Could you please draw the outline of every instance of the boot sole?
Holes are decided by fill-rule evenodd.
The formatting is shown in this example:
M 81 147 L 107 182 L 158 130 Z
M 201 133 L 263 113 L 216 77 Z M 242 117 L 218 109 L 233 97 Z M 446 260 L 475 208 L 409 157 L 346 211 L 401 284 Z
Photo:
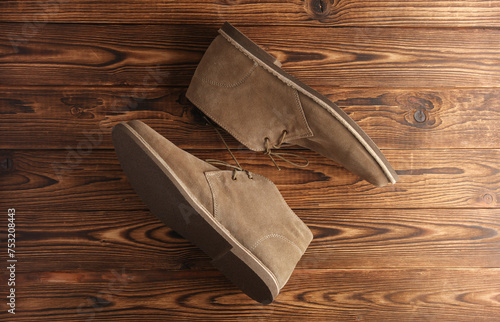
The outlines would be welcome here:
M 213 215 L 192 196 L 187 188 L 167 164 L 146 141 L 129 125 L 122 122 L 114 127 L 112 133 L 113 139 L 120 163 L 132 186 L 153 214 L 164 223 L 205 252 L 212 260 L 212 264 L 218 269 L 231 281 L 252 299 L 264 304 L 270 304 L 279 293 L 278 283 L 273 273 L 257 258 L 237 240 L 219 223 L 214 219 Z
M 293 88 L 312 99 L 318 104 L 329 112 L 343 125 L 348 129 L 374 159 L 378 164 L 391 183 L 396 183 L 399 179 L 397 174 L 383 154 L 369 136 L 341 109 L 327 98 L 280 68 L 280 63 L 273 57 L 229 23 L 226 22 L 218 32 L 227 40 L 251 59 L 280 79 L 282 81 Z

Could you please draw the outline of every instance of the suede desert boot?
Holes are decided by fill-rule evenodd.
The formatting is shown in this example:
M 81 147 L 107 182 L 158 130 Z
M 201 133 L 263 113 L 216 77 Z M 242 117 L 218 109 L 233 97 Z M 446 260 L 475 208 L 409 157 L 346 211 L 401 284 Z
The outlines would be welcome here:
M 197 246 L 212 258 L 212 262 L 223 274 L 252 299 L 265 304 L 272 302 L 286 282 L 312 239 L 312 233 L 288 206 L 274 184 L 264 177 L 244 170 L 240 167 L 236 167 L 232 170 L 221 170 L 179 148 L 141 121 L 132 121 L 127 124 L 122 122 L 113 128 L 112 137 L 119 161 L 132 186 L 147 206 L 161 221 Z
M 187 92 L 186 97 L 209 117 L 252 151 L 262 151 L 272 157 L 274 149 L 279 148 L 282 143 L 295 144 L 315 151 L 333 160 L 364 179 L 377 186 L 383 186 L 398 181 L 398 176 L 378 147 L 352 119 L 335 104 L 325 97 L 293 77 L 280 68 L 280 63 L 226 21 L 205 53 L 197 68 Z

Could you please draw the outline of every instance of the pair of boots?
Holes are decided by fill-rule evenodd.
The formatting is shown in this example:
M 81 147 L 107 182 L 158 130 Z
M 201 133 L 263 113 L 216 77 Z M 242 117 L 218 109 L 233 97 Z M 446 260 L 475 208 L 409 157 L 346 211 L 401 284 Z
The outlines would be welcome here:
M 140 121 L 116 124 L 112 132 L 113 141 L 121 165 L 135 190 L 149 208 L 160 220 L 199 247 L 213 259 L 213 264 L 248 296 L 261 303 L 271 303 L 286 282 L 314 236 L 309 229 L 288 206 L 274 184 L 266 178 L 243 169 L 239 164 L 235 166 L 216 160 L 203 161 L 181 149 Z M 315 151 L 335 161 L 376 186 L 381 186 L 398 181 L 397 174 L 374 143 L 351 118 L 332 102 L 281 69 L 278 61 L 228 23 L 225 23 L 203 57 L 194 75 L 186 96 L 211 119 L 251 150 L 265 152 L 278 167 L 276 158 L 286 159 L 286 154 L 275 151 L 284 143 L 298 145 Z M 219 170 L 213 164 L 230 166 L 233 170 Z

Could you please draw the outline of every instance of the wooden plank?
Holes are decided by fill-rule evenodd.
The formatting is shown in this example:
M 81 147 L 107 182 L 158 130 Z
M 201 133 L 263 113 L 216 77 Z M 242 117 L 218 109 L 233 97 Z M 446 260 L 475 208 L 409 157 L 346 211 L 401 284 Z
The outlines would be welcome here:
M 0 4 L 0 209 L 17 208 L 16 316 L 0 311 L 0 320 L 31 321 L 211 321 L 333 320 L 338 321 L 500 321 L 500 206 L 500 94 L 500 1 L 406 1 L 402 2 L 298 0 L 286 1 L 208 0 L 193 2 L 127 0 L 117 3 L 84 0 L 47 2 L 8 0 Z M 276 303 L 265 307 L 248 299 L 209 264 L 211 259 L 152 216 L 131 188 L 116 159 L 109 135 L 111 127 L 121 121 L 142 119 L 183 148 L 204 159 L 214 158 L 232 162 L 212 128 L 205 125 L 201 114 L 183 96 L 199 60 L 224 20 L 229 20 L 284 63 L 284 68 L 340 105 L 380 145 L 402 179 L 395 185 L 377 189 L 312 151 L 291 147 L 282 150 L 302 154 L 311 160 L 311 166 L 303 170 L 284 164 L 278 172 L 266 156 L 246 150 L 229 135 L 225 136 L 243 166 L 274 181 L 288 203 L 312 230 L 315 238 Z M 8 270 L 4 269 L 0 284 L 7 286 Z M 0 244 L 7 248 L 5 231 L 0 234 Z
M 296 209 L 296 213 L 312 230 L 314 239 L 298 265 L 300 269 L 397 268 L 485 268 L 500 267 L 498 252 L 500 245 L 500 209 Z M 43 271 L 84 269 L 94 271 L 102 271 L 124 266 L 128 269 L 147 270 L 212 270 L 211 259 L 200 250 L 164 225 L 147 211 L 126 210 L 122 211 L 24 211 L 20 204 L 16 219 L 18 243 L 15 252 L 22 263 L 18 272 Z
M 387 87 L 500 87 L 500 29 L 364 28 L 317 28 L 276 26 L 262 27 L 241 27 L 242 31 L 282 61 L 285 69 L 311 86 L 374 87 L 382 86 Z M 211 40 L 215 37 L 218 26 L 210 27 L 195 25 L 108 25 L 104 28 L 98 25 L 72 24 L 48 24 L 31 38 L 14 37 L 24 26 L 18 23 L 3 23 L 0 27 L 4 32 L 0 38 L 0 44 L 4 49 L 4 53 L 0 58 L 0 85 L 143 85 L 146 77 L 148 84 L 179 86 L 188 85 L 195 68 Z
M 494 209 L 397 209 L 397 204 L 394 209 L 340 209 L 298 210 L 297 213 L 303 221 L 307 223 L 314 233 L 314 240 L 302 260 L 300 267 L 307 268 L 389 268 L 474 267 L 500 267 L 500 259 L 498 252 L 500 245 L 500 214 Z
M 0 94 L 0 132 L 4 132 L 0 145 L 4 149 L 52 149 L 69 147 L 75 149 L 86 142 L 92 141 L 94 149 L 106 149 L 113 148 L 109 134 L 113 125 L 121 121 L 141 119 L 182 148 L 219 149 L 222 144 L 216 133 L 204 120 L 200 111 L 192 106 L 184 95 L 187 88 L 154 87 L 5 87 Z M 463 89 L 387 88 L 366 88 L 362 89 L 322 87 L 317 89 L 344 109 L 382 149 L 477 148 L 500 148 L 500 108 L 500 88 Z M 241 145 L 227 134 L 226 138 L 233 149 Z
M 68 23 L 127 23 L 140 24 L 145 23 L 218 25 L 227 20 L 240 25 L 272 25 L 345 26 L 365 27 L 372 26 L 380 27 L 395 26 L 456 27 L 500 27 L 500 1 L 495 0 L 489 1 L 407 1 L 401 2 L 374 0 L 364 1 L 349 0 L 335 1 L 313 0 L 302 1 L 298 0 L 288 1 L 194 1 L 187 3 L 175 1 L 150 1 L 130 0 L 122 1 L 118 7 L 111 1 L 74 0 L 70 1 L 61 0 L 40 2 L 33 1 L 0 1 L 1 22 L 20 22 L 27 21 L 37 25 L 42 25 L 47 22 Z
M 16 321 L 69 321 L 109 320 L 138 321 L 147 316 L 148 321 L 187 321 L 200 320 L 207 321 L 262 320 L 269 321 L 284 320 L 301 321 L 313 317 L 318 320 L 351 321 L 415 321 L 428 320 L 451 321 L 494 321 L 499 319 L 500 294 L 499 269 L 419 269 L 397 270 L 296 270 L 274 303 L 266 306 L 254 302 L 243 294 L 217 271 L 185 272 L 174 272 L 162 270 L 131 270 L 126 267 L 118 267 L 109 271 L 70 271 L 34 272 L 27 274 L 18 274 L 16 288 Z M 6 310 L 2 310 L 0 318 L 7 319 Z
M 310 160 L 311 164 L 306 168 L 297 168 L 282 162 L 282 171 L 278 171 L 266 155 L 246 150 L 235 150 L 234 153 L 244 167 L 268 178 L 276 184 L 291 207 L 296 209 L 355 208 L 498 208 L 500 198 L 500 150 L 473 149 L 437 150 L 386 150 L 385 154 L 402 179 L 395 185 L 378 188 L 360 179 L 332 161 L 308 151 L 296 151 Z M 79 209 L 88 211 L 145 209 L 143 204 L 130 187 L 112 150 L 81 150 L 16 151 L 4 150 L 1 155 L 2 179 L 0 206 L 9 207 L 15 206 L 28 210 L 42 210 L 46 211 Z M 215 151 L 191 150 L 193 154 L 202 159 L 211 158 L 233 162 L 226 150 Z

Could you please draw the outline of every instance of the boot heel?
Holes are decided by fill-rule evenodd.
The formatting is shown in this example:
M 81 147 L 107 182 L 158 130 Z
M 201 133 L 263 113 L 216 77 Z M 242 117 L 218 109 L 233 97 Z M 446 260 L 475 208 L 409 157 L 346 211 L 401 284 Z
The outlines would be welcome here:
M 212 261 L 212 264 L 218 269 L 233 283 L 253 299 L 263 304 L 270 304 L 278 294 L 279 290 L 272 276 L 259 265 L 256 265 L 254 260 L 250 260 L 250 255 L 241 249 L 239 248 L 234 248 L 230 251 L 223 253 Z

